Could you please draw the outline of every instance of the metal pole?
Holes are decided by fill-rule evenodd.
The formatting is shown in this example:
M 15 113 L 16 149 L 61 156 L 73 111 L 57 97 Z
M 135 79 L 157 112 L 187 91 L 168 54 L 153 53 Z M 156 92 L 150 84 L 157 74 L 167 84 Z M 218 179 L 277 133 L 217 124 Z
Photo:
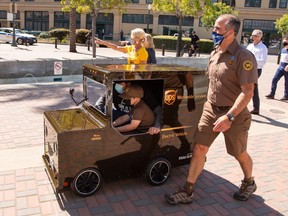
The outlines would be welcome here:
M 13 35 L 11 47 L 12 46 L 18 47 L 17 46 L 15 38 L 15 18 L 16 14 L 14 13 L 15 11 L 15 0 L 13 0 L 12 7 L 13 21 Z
M 147 8 L 148 8 L 148 12 L 147 23 L 146 33 L 149 33 L 149 23 L 150 19 L 149 21 L 150 15 L 151 5 L 149 4 Z

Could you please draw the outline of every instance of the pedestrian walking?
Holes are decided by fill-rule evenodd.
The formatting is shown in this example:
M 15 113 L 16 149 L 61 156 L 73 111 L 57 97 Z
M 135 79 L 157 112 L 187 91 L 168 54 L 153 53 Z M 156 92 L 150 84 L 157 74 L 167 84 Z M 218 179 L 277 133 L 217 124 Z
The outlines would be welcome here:
M 277 87 L 277 84 L 283 75 L 285 80 L 284 85 L 284 96 L 279 100 L 286 101 L 288 100 L 288 36 L 285 36 L 282 42 L 283 42 L 283 48 L 281 51 L 280 64 L 272 80 L 271 90 L 269 94 L 267 95 L 266 96 L 267 99 L 274 99 Z
M 252 33 L 252 37 L 253 43 L 249 44 L 247 47 L 247 49 L 253 53 L 256 59 L 257 63 L 258 79 L 261 76 L 263 67 L 266 63 L 267 61 L 268 50 L 266 46 L 267 45 L 264 45 L 262 41 L 263 33 L 261 30 L 257 29 L 255 29 Z M 260 109 L 260 102 L 258 86 L 259 85 L 255 84 L 253 97 L 252 102 L 253 100 L 253 110 L 249 113 L 259 115 Z
M 249 51 L 238 44 L 236 38 L 241 23 L 238 17 L 230 14 L 219 15 L 215 23 L 212 34 L 215 48 L 211 53 L 207 71 L 209 78 L 209 86 L 207 100 L 204 105 L 202 115 L 198 124 L 198 128 L 195 133 L 195 143 L 193 147 L 193 155 L 191 159 L 188 175 L 185 185 L 174 193 L 165 195 L 165 199 L 167 203 L 173 205 L 181 203 L 188 204 L 193 202 L 193 193 L 196 182 L 204 167 L 206 155 L 210 147 L 221 131 L 224 135 L 227 152 L 238 161 L 244 175 L 239 191 L 235 192 L 233 198 L 240 200 L 247 200 L 256 190 L 256 184 L 252 175 L 252 169 L 253 163 L 251 158 L 247 151 L 247 146 L 248 132 L 251 122 L 251 115 L 247 106 L 253 95 L 254 86 L 257 82 L 258 77 L 257 72 L 257 63 L 253 54 Z

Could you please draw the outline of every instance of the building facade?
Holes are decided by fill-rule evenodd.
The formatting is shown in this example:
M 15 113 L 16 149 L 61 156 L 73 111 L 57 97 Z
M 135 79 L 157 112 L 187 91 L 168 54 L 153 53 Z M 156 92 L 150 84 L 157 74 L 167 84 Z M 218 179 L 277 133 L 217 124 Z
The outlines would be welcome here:
M 148 5 L 153 3 L 153 0 L 132 0 L 131 4 L 127 5 L 125 13 L 121 14 L 116 10 L 99 12 L 97 19 L 96 33 L 106 39 L 115 40 L 119 40 L 121 30 L 129 37 L 130 31 L 137 27 L 148 29 L 149 33 L 163 35 L 172 35 L 178 31 L 178 18 L 174 15 L 155 12 L 149 9 Z M 264 42 L 272 48 L 278 46 L 280 36 L 275 28 L 275 21 L 283 15 L 288 13 L 287 6 L 287 0 L 212 0 L 212 2 L 222 1 L 234 7 L 239 12 L 239 16 L 242 22 L 241 30 L 238 38 L 244 44 L 248 42 L 252 31 L 257 28 L 264 32 Z M 48 31 L 52 28 L 69 28 L 69 14 L 61 11 L 62 7 L 59 0 L 14 0 L 16 7 L 15 28 L 37 31 Z M 186 17 L 183 22 L 182 30 L 186 33 L 195 30 L 200 38 L 211 38 L 211 30 L 207 31 L 201 24 L 200 17 L 200 13 L 194 17 Z M 1 0 L 0 5 L 0 27 L 9 27 L 13 26 L 13 22 L 7 20 L 7 14 L 11 9 L 12 0 Z M 90 14 L 77 14 L 77 28 L 92 29 L 92 20 Z

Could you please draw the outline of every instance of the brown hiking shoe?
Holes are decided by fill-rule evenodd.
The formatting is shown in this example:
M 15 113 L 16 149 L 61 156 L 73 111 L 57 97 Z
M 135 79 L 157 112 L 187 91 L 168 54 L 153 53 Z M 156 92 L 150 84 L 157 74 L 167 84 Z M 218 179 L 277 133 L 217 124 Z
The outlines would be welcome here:
M 239 191 L 234 193 L 233 198 L 241 201 L 245 201 L 249 199 L 250 195 L 256 191 L 257 187 L 255 182 L 254 179 L 252 184 L 248 184 L 250 183 L 244 181 L 243 179 L 242 182 L 242 183 L 240 187 Z
M 181 187 L 178 191 L 172 194 L 166 194 L 164 197 L 167 203 L 171 205 L 175 205 L 180 203 L 185 204 L 189 204 L 193 202 L 193 192 L 189 195 L 185 189 L 186 188 Z

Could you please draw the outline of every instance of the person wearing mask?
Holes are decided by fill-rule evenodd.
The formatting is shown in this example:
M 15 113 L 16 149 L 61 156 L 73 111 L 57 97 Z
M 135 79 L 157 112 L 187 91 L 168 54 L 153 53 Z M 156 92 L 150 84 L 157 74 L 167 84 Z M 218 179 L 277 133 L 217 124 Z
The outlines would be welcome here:
M 283 101 L 287 101 L 288 99 L 288 36 L 285 36 L 282 42 L 283 48 L 281 51 L 280 64 L 272 80 L 271 90 L 269 94 L 267 95 L 266 96 L 267 99 L 274 99 L 275 94 L 276 92 L 278 80 L 279 81 L 283 75 L 285 80 L 284 85 L 284 96 L 279 100 Z
M 199 47 L 198 44 L 197 44 L 200 39 L 196 34 L 196 33 L 194 30 L 190 36 L 191 40 L 191 51 L 189 53 L 189 57 L 191 57 L 195 52 L 198 47 Z M 196 54 L 195 55 L 196 57 Z
M 155 48 L 152 36 L 151 35 L 146 33 L 145 36 L 145 47 L 148 54 L 147 64 L 155 64 L 157 63 L 155 50 L 153 49 Z
M 118 132 L 129 132 L 135 130 L 140 130 L 146 129 L 150 127 L 154 124 L 155 120 L 155 118 L 154 114 L 150 108 L 148 106 L 142 99 L 144 95 L 144 92 L 141 86 L 134 84 L 127 87 L 126 91 L 121 94 L 120 95 L 121 98 L 125 100 L 130 100 L 131 109 L 130 112 L 117 118 L 113 123 L 113 125 Z
M 239 18 L 231 14 L 223 14 L 218 17 L 215 22 L 212 33 L 215 49 L 211 52 L 207 70 L 207 74 L 209 78 L 209 85 L 207 97 L 207 101 L 204 105 L 202 115 L 199 121 L 195 134 L 195 143 L 193 147 L 193 155 L 191 159 L 188 175 L 185 185 L 174 193 L 164 195 L 165 200 L 168 204 L 175 205 L 181 203 L 188 204 L 193 202 L 193 193 L 196 182 L 203 169 L 207 152 L 215 139 L 222 132 L 225 138 L 227 152 L 238 161 L 244 176 L 239 191 L 236 191 L 233 196 L 235 199 L 244 201 L 249 199 L 250 195 L 255 192 L 257 188 L 252 173 L 253 162 L 247 151 L 247 146 L 248 132 L 251 122 L 251 115 L 247 107 L 253 95 L 254 87 L 258 79 L 256 59 L 252 53 L 239 45 L 236 39 L 241 23 Z
M 116 45 L 103 40 L 98 39 L 100 38 L 95 38 L 95 42 L 99 44 L 104 45 L 117 51 L 124 52 L 122 53 L 127 53 L 127 58 L 128 64 L 146 64 L 148 56 L 148 54 L 146 50 L 144 45 L 145 39 L 145 34 L 144 30 L 140 28 L 137 28 L 131 31 L 131 33 L 132 45 L 124 46 L 118 46 Z
M 247 49 L 253 53 L 256 59 L 257 63 L 258 78 L 261 76 L 262 70 L 267 61 L 268 50 L 266 46 L 262 43 L 263 32 L 261 30 L 257 29 L 255 29 L 252 33 L 252 37 L 253 43 L 249 44 L 247 47 Z M 253 110 L 249 113 L 259 115 L 260 106 L 260 102 L 258 86 L 257 83 L 254 88 L 253 101 Z

